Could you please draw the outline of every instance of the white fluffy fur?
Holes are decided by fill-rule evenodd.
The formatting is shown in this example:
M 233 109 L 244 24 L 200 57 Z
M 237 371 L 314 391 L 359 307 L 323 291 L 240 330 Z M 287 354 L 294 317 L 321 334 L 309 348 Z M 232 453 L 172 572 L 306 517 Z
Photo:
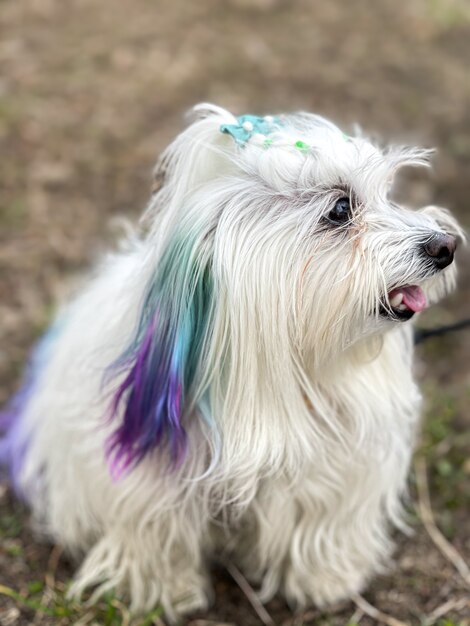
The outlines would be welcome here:
M 221 555 L 234 560 L 251 580 L 259 581 L 263 600 L 280 590 L 292 605 L 325 605 L 353 595 L 389 561 L 389 526 L 402 524 L 401 506 L 418 422 L 420 395 L 412 375 L 412 326 L 382 318 L 376 308 L 394 286 L 419 283 L 433 301 L 454 284 L 454 266 L 434 275 L 418 253 L 418 245 L 437 231 L 459 233 L 459 228 L 446 211 L 432 207 L 417 212 L 392 204 L 388 195 L 395 171 L 403 165 L 422 165 L 426 160 L 426 151 L 403 149 L 380 150 L 362 137 L 347 138 L 325 119 L 309 114 L 286 116 L 267 150 L 250 141 L 243 149 L 219 131 L 220 123 L 235 123 L 235 118 L 225 110 L 207 105 L 197 108 L 198 118 L 165 152 L 157 169 L 164 184 L 151 200 L 140 234 L 121 252 L 107 259 L 64 314 L 63 329 L 24 418 L 31 442 L 20 480 L 39 523 L 53 538 L 84 558 L 71 591 L 77 595 L 93 587 L 98 594 L 113 586 L 128 600 L 133 611 L 146 611 L 161 602 L 169 618 L 206 605 L 211 596 L 206 565 Z M 199 382 L 210 386 L 210 415 L 203 419 L 198 408 L 184 418 L 190 438 L 187 459 L 175 472 L 168 472 L 161 453 L 152 454 L 121 480 L 112 481 L 104 453 L 104 443 L 113 425 L 106 422 L 110 398 L 102 389 L 103 371 L 125 350 L 137 322 L 144 290 L 172 233 L 180 226 L 208 226 L 201 250 L 212 258 L 216 300 L 211 340 Z M 345 192 L 358 200 L 353 225 L 345 230 L 325 227 L 322 218 Z M 306 154 L 292 146 L 299 139 L 312 147 Z

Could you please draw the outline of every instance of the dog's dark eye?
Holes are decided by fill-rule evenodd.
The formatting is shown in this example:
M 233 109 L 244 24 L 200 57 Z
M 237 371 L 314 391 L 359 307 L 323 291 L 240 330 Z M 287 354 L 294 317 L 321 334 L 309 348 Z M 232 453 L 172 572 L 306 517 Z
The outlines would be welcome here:
M 334 207 L 329 213 L 327 217 L 328 221 L 332 224 L 337 225 L 341 225 L 345 224 L 349 222 L 351 218 L 351 211 L 350 198 L 344 197 L 338 200 L 334 206 Z

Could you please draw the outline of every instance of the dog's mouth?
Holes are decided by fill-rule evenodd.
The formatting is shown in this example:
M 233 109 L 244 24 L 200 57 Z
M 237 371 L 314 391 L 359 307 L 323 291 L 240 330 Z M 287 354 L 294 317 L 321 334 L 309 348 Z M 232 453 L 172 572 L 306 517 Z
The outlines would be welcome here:
M 380 310 L 381 315 L 393 320 L 404 321 L 411 319 L 415 313 L 423 311 L 427 305 L 427 300 L 422 288 L 416 285 L 410 285 L 393 289 L 388 294 L 389 307 L 382 303 Z

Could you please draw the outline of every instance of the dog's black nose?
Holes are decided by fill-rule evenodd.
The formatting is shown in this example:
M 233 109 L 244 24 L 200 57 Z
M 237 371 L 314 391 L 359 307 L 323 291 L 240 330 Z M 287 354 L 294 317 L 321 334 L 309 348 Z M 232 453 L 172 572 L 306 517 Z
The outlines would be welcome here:
M 457 245 L 457 240 L 453 235 L 437 233 L 430 238 L 423 246 L 425 253 L 433 259 L 435 266 L 439 269 L 443 269 L 452 263 L 454 257 L 454 253 Z

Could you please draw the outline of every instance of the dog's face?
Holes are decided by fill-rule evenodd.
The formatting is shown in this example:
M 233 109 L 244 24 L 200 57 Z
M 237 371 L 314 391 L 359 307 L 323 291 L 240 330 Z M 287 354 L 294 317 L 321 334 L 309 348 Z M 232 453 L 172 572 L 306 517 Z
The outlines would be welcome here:
M 209 178 L 198 187 L 185 219 L 201 221 L 206 215 L 211 233 L 213 268 L 229 302 L 256 331 L 256 342 L 270 333 L 287 333 L 301 350 L 314 348 L 319 354 L 334 354 L 355 342 L 358 338 L 385 330 L 408 320 L 444 294 L 454 283 L 453 259 L 458 239 L 462 236 L 459 226 L 446 210 L 430 206 L 418 212 L 398 205 L 391 200 L 392 183 L 397 170 L 406 165 L 426 165 L 428 154 L 425 150 L 405 148 L 381 150 L 362 137 L 347 137 L 337 128 L 318 116 L 304 114 L 277 118 L 254 118 L 248 123 L 242 118 L 222 125 L 223 134 L 205 160 L 202 155 L 197 167 L 207 165 L 208 175 L 201 169 L 198 178 Z M 221 119 L 216 114 L 212 132 L 218 132 Z M 202 121 L 209 130 L 213 117 Z
M 215 281 L 228 306 L 236 309 L 247 325 L 256 328 L 257 342 L 267 333 L 286 333 L 301 350 L 313 348 L 320 354 L 327 345 L 330 355 L 344 349 L 365 335 L 380 332 L 410 319 L 450 289 L 454 281 L 453 255 L 462 231 L 447 211 L 432 206 L 416 212 L 392 202 L 391 191 L 396 170 L 407 165 L 427 165 L 428 151 L 418 149 L 393 148 L 383 151 L 362 137 L 348 137 L 331 123 L 315 115 L 303 114 L 274 118 L 234 117 L 222 109 L 212 109 L 178 138 L 169 151 L 170 173 L 166 196 L 177 208 L 173 214 L 173 229 L 188 232 L 210 262 Z

